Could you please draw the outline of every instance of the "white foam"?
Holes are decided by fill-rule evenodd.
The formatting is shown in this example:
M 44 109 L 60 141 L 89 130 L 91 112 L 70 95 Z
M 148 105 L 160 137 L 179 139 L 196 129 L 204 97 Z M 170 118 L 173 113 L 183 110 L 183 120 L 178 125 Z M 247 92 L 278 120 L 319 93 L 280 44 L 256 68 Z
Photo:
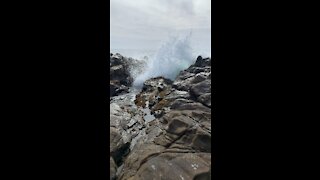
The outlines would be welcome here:
M 145 80 L 153 77 L 162 76 L 169 79 L 174 80 L 180 71 L 189 67 L 194 62 L 196 57 L 193 54 L 192 48 L 190 44 L 191 33 L 187 35 L 177 36 L 173 36 L 169 37 L 166 41 L 164 41 L 162 45 L 155 54 L 154 56 L 150 57 L 148 61 L 147 60 L 147 65 L 144 72 L 137 77 L 134 82 L 134 86 L 141 86 Z

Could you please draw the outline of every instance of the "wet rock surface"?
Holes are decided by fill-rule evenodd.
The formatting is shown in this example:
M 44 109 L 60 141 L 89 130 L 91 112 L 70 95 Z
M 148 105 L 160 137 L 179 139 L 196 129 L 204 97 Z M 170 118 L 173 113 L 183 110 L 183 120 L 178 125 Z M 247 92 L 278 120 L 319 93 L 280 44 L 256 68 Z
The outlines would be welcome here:
M 115 54 L 110 53 L 110 97 L 126 93 L 128 93 L 133 81 L 133 77 L 134 79 L 137 74 L 142 73 L 145 62 L 143 61 L 125 57 L 117 53 Z
M 114 96 L 110 100 L 110 155 L 114 162 L 110 161 L 110 172 L 112 172 L 112 178 L 124 180 L 157 179 L 175 180 L 178 179 L 193 179 L 197 180 L 204 179 L 210 179 L 211 175 L 211 136 L 212 106 L 211 97 L 215 97 L 215 81 L 211 68 L 211 58 L 203 58 L 199 56 L 193 65 L 191 65 L 188 69 L 181 71 L 174 81 L 161 77 L 157 77 L 146 80 L 143 85 L 142 90 L 135 90 L 129 87 L 126 93 Z

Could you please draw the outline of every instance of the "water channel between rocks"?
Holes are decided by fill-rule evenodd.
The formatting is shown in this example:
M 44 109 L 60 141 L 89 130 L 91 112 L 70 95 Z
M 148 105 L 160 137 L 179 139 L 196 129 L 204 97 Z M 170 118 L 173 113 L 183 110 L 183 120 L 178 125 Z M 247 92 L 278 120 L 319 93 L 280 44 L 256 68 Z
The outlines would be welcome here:
M 139 115 L 143 121 L 143 124 L 141 128 L 137 128 L 139 129 L 136 133 L 131 139 L 130 147 L 131 151 L 139 139 L 144 137 L 146 135 L 145 128 L 148 123 L 156 119 L 151 113 L 151 111 L 148 106 L 148 102 L 145 108 L 141 107 L 137 107 L 135 103 L 136 96 L 141 90 L 142 89 L 135 88 L 131 88 L 128 93 L 112 97 L 112 98 L 111 102 L 117 104 L 120 108 L 125 106 L 126 107 L 132 107 L 129 109 L 136 109 L 133 113 L 131 119 L 127 121 L 127 125 L 129 129 L 137 129 L 133 126 L 137 127 L 136 123 L 138 123 L 137 119 L 138 119 Z M 130 135 L 133 132 L 131 131 Z

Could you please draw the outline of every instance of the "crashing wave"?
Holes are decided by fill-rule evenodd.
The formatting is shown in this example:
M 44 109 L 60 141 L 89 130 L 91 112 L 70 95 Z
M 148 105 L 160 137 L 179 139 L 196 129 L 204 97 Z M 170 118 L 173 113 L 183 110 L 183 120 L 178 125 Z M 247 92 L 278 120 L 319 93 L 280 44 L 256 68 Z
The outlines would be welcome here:
M 144 72 L 136 77 L 133 84 L 135 86 L 142 86 L 143 82 L 148 79 L 153 77 L 162 76 L 169 79 L 174 80 L 180 71 L 189 67 L 194 62 L 194 58 L 191 47 L 190 42 L 191 32 L 189 35 L 182 37 L 172 37 L 165 41 L 155 54 L 154 56 L 150 57 L 145 68 Z

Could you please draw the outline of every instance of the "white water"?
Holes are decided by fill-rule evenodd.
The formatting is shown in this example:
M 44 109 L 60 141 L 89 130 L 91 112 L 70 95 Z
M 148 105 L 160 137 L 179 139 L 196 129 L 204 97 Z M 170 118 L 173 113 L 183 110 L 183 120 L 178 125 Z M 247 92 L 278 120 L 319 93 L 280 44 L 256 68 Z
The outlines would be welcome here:
M 129 49 L 112 49 L 112 52 L 117 52 L 127 57 L 131 57 L 135 59 L 146 60 L 147 64 L 142 74 L 136 74 L 134 70 L 132 71 L 134 79 L 133 86 L 139 89 L 142 85 L 144 81 L 153 77 L 163 76 L 172 80 L 174 80 L 180 71 L 185 69 L 195 62 L 198 55 L 202 55 L 203 57 L 207 57 L 211 55 L 210 50 L 205 49 L 198 44 L 201 42 L 195 42 L 192 38 L 191 33 L 188 34 L 184 33 L 179 33 L 180 35 L 171 36 L 162 42 L 160 47 L 156 50 Z
M 134 86 L 138 86 L 138 87 L 142 85 L 144 81 L 150 78 L 159 76 L 163 76 L 172 80 L 174 80 L 180 71 L 185 69 L 189 67 L 194 62 L 196 58 L 193 54 L 193 51 L 190 42 L 191 32 L 189 35 L 177 37 L 178 36 L 168 38 L 162 45 L 154 55 L 150 57 L 147 63 L 147 67 L 145 69 L 144 73 L 139 75 L 134 82 Z

